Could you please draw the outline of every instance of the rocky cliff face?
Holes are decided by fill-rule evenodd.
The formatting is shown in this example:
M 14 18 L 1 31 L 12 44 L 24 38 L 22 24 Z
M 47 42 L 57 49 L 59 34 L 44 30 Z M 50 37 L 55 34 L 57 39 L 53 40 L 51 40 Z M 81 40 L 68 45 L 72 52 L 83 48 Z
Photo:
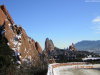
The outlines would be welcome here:
M 42 53 L 42 50 L 38 42 L 34 43 L 36 42 L 29 37 L 27 35 L 25 31 L 22 27 L 15 24 L 12 18 L 8 12 L 5 6 L 3 5 L 1 5 L 0 8 L 0 36 L 2 39 L 6 38 L 6 42 L 7 46 L 8 46 L 15 52 L 15 56 L 19 56 L 17 57 L 20 58 L 20 61 L 18 60 L 19 65 L 21 63 L 30 61 L 30 62 L 32 61 L 34 63 L 41 62 L 40 58 L 39 53 Z
M 8 21 L 12 24 L 14 24 L 14 22 L 12 18 L 6 9 L 7 8 L 3 5 L 1 5 L 0 8 L 0 26 L 3 25 L 5 19 L 10 20 Z
M 40 43 L 36 42 L 35 45 L 36 48 L 39 53 L 42 54 L 42 49 L 39 44 Z
M 51 39 L 50 41 L 49 38 L 46 38 L 45 45 L 45 50 L 49 52 L 53 51 L 54 49 L 54 45 Z

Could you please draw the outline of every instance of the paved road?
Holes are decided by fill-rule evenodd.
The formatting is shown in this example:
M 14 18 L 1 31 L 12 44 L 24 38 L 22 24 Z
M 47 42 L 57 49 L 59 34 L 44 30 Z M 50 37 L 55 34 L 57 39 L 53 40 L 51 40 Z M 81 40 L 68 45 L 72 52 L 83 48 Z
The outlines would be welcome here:
M 66 69 L 68 70 L 62 69 L 64 70 L 60 70 L 58 73 L 58 75 L 100 75 L 100 69 Z

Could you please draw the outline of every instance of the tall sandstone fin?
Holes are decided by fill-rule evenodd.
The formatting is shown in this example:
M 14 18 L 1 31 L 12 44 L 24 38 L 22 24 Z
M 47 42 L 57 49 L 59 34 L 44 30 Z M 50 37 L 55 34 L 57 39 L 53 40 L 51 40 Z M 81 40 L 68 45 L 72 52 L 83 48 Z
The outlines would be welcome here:
M 0 8 L 0 36 L 2 39 L 6 38 L 7 40 L 7 45 L 15 52 L 15 56 L 18 56 L 20 59 L 21 63 L 29 61 L 34 63 L 34 65 L 37 65 L 39 62 L 39 65 L 42 61 L 41 62 L 40 57 L 37 49 L 41 49 L 40 53 L 41 52 L 42 54 L 42 50 L 39 44 L 38 43 L 39 47 L 38 45 L 36 49 L 35 45 L 35 41 L 33 40 L 29 37 L 28 36 L 23 28 L 20 26 L 15 25 L 13 20 L 9 13 L 8 12 L 8 11 L 4 5 L 1 5 Z
M 14 22 L 12 18 L 8 12 L 8 11 L 4 5 L 2 5 L 0 6 L 0 10 L 1 14 L 0 12 L 1 15 L 0 20 L 2 20 L 2 23 L 0 25 L 2 25 L 4 21 L 4 19 L 8 19 L 12 25 L 13 23 L 14 25 Z M 2 11 L 2 12 L 1 13 L 1 11 Z M 4 17 L 4 15 L 5 15 L 5 16 Z
M 50 41 L 49 38 L 46 38 L 45 45 L 45 50 L 49 52 L 53 51 L 54 49 L 54 45 L 51 39 Z

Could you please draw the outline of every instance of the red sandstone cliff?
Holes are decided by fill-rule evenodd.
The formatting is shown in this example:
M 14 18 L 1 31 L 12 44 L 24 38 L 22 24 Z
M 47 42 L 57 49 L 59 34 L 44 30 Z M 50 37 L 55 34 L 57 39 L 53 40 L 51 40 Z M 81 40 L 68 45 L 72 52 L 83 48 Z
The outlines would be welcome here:
M 5 19 L 10 20 L 8 21 L 12 24 L 14 24 L 14 22 L 12 18 L 8 12 L 5 6 L 3 5 L 1 5 L 0 8 L 0 26 L 3 25 Z
M 0 34 L 2 38 L 6 38 L 7 40 L 7 45 L 13 50 L 14 50 L 16 56 L 18 55 L 21 60 L 22 64 L 24 62 L 30 61 L 31 63 L 31 60 L 34 64 L 34 65 L 38 63 L 36 62 L 41 62 L 40 58 L 39 53 L 42 53 L 42 50 L 38 42 L 34 43 L 36 42 L 29 37 L 27 35 L 24 29 L 20 26 L 15 25 L 13 20 L 9 13 L 8 12 L 5 6 L 3 5 L 1 5 L 0 8 Z

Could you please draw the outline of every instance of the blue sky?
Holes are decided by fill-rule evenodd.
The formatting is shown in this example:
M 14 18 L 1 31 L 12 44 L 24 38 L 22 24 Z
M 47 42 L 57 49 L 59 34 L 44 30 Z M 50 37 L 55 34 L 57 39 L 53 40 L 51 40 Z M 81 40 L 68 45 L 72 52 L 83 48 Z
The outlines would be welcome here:
M 92 0 L 0 0 L 0 4 L 4 4 L 8 10 L 10 14 L 14 20 L 17 25 L 21 24 L 22 26 L 26 31 L 28 35 L 34 39 L 34 40 L 39 42 L 43 49 L 44 47 L 45 40 L 47 37 L 53 40 L 55 46 L 56 46 L 60 48 L 67 48 L 72 42 L 75 43 L 82 40 L 100 40 L 100 2 L 95 2 L 96 0 L 93 2 L 91 2 Z M 89 2 L 87 1 L 91 1 Z

